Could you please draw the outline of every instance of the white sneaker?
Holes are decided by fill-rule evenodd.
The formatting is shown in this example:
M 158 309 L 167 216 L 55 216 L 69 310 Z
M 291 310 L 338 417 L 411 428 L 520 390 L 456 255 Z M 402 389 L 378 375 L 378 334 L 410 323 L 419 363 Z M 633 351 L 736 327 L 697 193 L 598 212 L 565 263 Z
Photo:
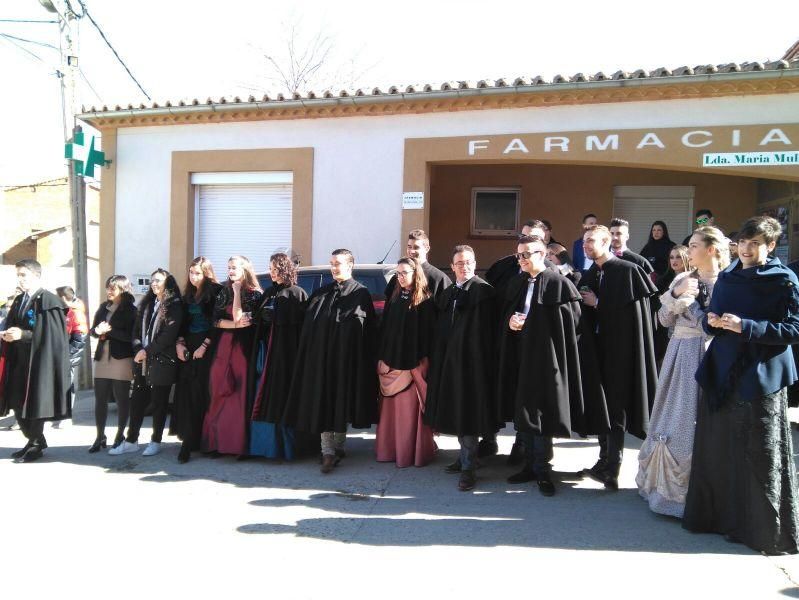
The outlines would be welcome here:
M 144 450 L 142 454 L 144 456 L 150 456 L 157 455 L 161 450 L 161 443 L 153 442 L 151 441 Z
M 121 454 L 137 452 L 139 448 L 137 442 L 131 443 L 124 440 L 120 445 L 115 448 L 112 448 L 108 451 L 109 455 L 121 455 Z

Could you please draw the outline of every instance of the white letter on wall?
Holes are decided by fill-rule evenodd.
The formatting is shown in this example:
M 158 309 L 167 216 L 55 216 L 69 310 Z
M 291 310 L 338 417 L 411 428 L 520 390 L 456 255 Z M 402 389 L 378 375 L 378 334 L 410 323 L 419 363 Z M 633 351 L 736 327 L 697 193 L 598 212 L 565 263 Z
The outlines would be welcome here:
M 599 136 L 591 135 L 586 137 L 586 150 L 591 151 L 595 149 L 606 151 L 609 147 L 613 150 L 618 150 L 619 146 L 619 134 L 613 134 L 607 136 L 604 141 L 600 140 Z
M 544 152 L 550 152 L 553 147 L 559 148 L 564 152 L 568 152 L 569 138 L 556 136 L 554 137 L 546 137 L 544 143 Z
M 780 142 L 786 145 L 791 145 L 791 141 L 784 133 L 781 129 L 776 128 L 768 132 L 759 145 L 762 146 L 775 142 Z
M 712 138 L 712 133 L 705 131 L 699 130 L 697 131 L 692 131 L 687 133 L 682 136 L 682 142 L 684 146 L 688 147 L 697 148 L 704 147 L 708 146 L 712 144 L 712 139 L 704 140 L 706 141 L 700 142 L 692 142 L 691 137 L 700 135 Z
M 507 154 L 513 151 L 519 151 L 525 153 L 529 153 L 529 151 L 522 141 L 522 140 L 514 137 L 503 152 L 503 154 Z
M 470 140 L 468 143 L 468 153 L 470 156 L 474 156 L 476 150 L 481 149 L 488 149 L 487 143 L 488 144 L 490 140 Z
M 659 138 L 655 133 L 646 133 L 640 142 L 637 146 L 637 150 L 643 148 L 647 146 L 655 146 L 665 150 L 665 147 Z

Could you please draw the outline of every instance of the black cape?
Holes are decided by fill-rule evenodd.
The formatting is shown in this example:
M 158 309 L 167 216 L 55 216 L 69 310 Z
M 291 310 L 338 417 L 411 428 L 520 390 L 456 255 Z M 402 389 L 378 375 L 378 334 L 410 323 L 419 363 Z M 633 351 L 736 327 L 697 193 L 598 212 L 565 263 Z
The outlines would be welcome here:
M 511 281 L 512 281 L 519 275 L 521 270 L 515 253 L 497 260 L 485 273 L 485 280 L 493 287 L 498 298 L 503 298 L 505 289 Z M 544 260 L 546 269 L 559 274 L 558 267 L 548 260 Z
M 423 262 L 422 268 L 428 283 L 428 289 L 434 301 L 434 304 L 438 303 L 445 289 L 452 285 L 451 279 L 442 271 L 428 262 Z M 385 290 L 385 295 L 387 300 L 392 296 L 397 284 L 397 278 L 395 273 L 389 281 Z
M 579 324 L 581 312 L 580 296 L 573 284 L 564 276 L 545 270 L 537 276 L 530 308 L 522 330 L 517 332 L 510 329 L 508 323 L 514 312 L 521 311 L 528 291 L 529 274 L 523 273 L 507 285 L 500 325 L 499 361 L 497 390 L 498 419 L 502 421 L 513 420 L 518 430 L 555 437 L 570 437 L 572 430 L 584 433 L 583 419 L 584 415 L 578 339 Z
M 650 298 L 657 293 L 657 289 L 643 269 L 631 262 L 615 258 L 605 261 L 602 270 L 602 283 L 600 287 L 598 266 L 594 263 L 581 282 L 587 286 L 599 297 L 598 307 L 585 309 L 589 327 L 595 336 L 596 357 L 600 369 L 611 425 L 621 426 L 631 434 L 643 439 L 647 432 L 650 412 L 655 395 L 657 380 L 653 335 L 652 313 Z
M 376 339 L 375 314 L 371 296 L 367 288 L 352 278 L 340 284 L 334 282 L 322 287 L 311 296 L 305 314 L 290 391 L 283 418 L 283 424 L 308 433 L 346 432 L 348 423 L 357 428 L 369 428 L 377 419 L 377 381 L 375 351 Z
M 460 288 L 455 285 L 449 287 L 442 296 L 428 375 L 428 390 L 424 420 L 437 432 L 456 435 L 477 435 L 494 433 L 498 427 L 494 405 L 496 312 L 493 287 L 475 275 Z
M 418 366 L 424 358 L 429 357 L 434 333 L 437 312 L 433 298 L 429 297 L 415 307 L 410 307 L 410 298 L 400 292 L 387 298 L 381 322 L 377 358 L 396 370 L 410 370 Z
M 656 273 L 661 277 L 669 268 L 669 257 L 671 250 L 675 245 L 673 241 L 666 237 L 659 240 L 652 239 L 651 237 L 640 253 L 640 256 L 650 263 Z
M 279 423 L 283 416 L 299 347 L 301 329 L 308 296 L 303 289 L 295 285 L 290 286 L 273 284 L 263 295 L 261 304 L 253 315 L 255 326 L 255 341 L 251 355 L 251 364 L 248 372 L 250 391 L 247 395 L 254 398 L 252 420 Z
M 619 258 L 626 261 L 636 264 L 642 268 L 647 275 L 655 272 L 653 265 L 645 257 L 626 249 Z
M 0 381 L 0 416 L 6 416 L 10 410 L 14 410 L 20 418 L 32 419 L 61 420 L 71 418 L 70 389 L 69 339 L 66 330 L 66 308 L 58 296 L 41 288 L 33 294 L 24 313 L 19 316 L 19 308 L 23 295 L 18 295 L 11 306 L 3 328 L 18 327 L 23 330 L 23 338 L 15 342 L 2 344 L 4 364 Z

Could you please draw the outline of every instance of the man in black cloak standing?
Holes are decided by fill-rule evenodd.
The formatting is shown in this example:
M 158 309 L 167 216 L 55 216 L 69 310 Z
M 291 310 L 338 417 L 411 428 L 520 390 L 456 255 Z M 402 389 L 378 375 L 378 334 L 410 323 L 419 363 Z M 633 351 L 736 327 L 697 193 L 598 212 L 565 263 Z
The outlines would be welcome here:
M 420 263 L 428 283 L 428 289 L 435 303 L 439 302 L 445 289 L 452 285 L 452 281 L 446 274 L 436 267 L 428 262 L 428 255 L 430 251 L 430 244 L 429 239 L 425 231 L 420 229 L 416 229 L 409 232 L 406 247 L 406 257 L 415 259 Z M 390 280 L 386 288 L 385 294 L 386 298 L 390 298 L 397 283 L 396 274 Z
M 21 430 L 28 440 L 25 446 L 11 455 L 19 462 L 31 462 L 40 458 L 47 445 L 43 432 L 44 422 L 71 419 L 70 387 L 69 340 L 66 330 L 66 307 L 57 295 L 41 288 L 41 265 L 35 260 L 27 259 L 16 263 L 18 287 L 22 291 L 13 302 L 2 332 L 2 357 L 0 361 L 0 416 L 6 416 L 10 410 L 14 411 Z
M 618 490 L 618 476 L 622 458 L 625 431 L 641 439 L 645 438 L 648 429 L 649 415 L 656 391 L 657 379 L 650 298 L 657 293 L 657 289 L 643 269 L 634 263 L 617 258 L 610 250 L 611 234 L 605 226 L 595 226 L 584 233 L 584 252 L 594 263 L 582 281 L 581 291 L 588 323 L 595 334 L 595 346 L 610 419 L 610 432 L 599 436 L 600 454 L 597 464 L 583 472 L 604 484 L 607 489 Z
M 461 449 L 459 459 L 447 467 L 447 472 L 460 473 L 458 488 L 462 491 L 472 490 L 476 484 L 477 451 L 479 435 L 497 431 L 497 426 L 493 404 L 494 388 L 496 314 L 493 287 L 475 275 L 476 263 L 474 250 L 468 245 L 459 245 L 453 249 L 452 268 L 456 276 L 456 283 L 445 290 L 440 303 L 435 335 L 430 361 L 425 421 L 434 431 L 458 436 Z
M 299 431 L 321 434 L 322 473 L 330 473 L 343 457 L 348 423 L 359 429 L 371 427 L 377 420 L 376 332 L 374 308 L 369 290 L 353 278 L 354 257 L 348 249 L 337 249 L 332 252 L 330 263 L 333 282 L 320 288 L 309 298 L 302 329 L 293 376 L 283 419 L 284 424 Z
M 506 288 L 502 311 L 497 390 L 497 405 L 500 421 L 513 420 L 525 450 L 526 465 L 522 471 L 508 479 L 509 483 L 520 483 L 535 480 L 541 493 L 546 497 L 556 494 L 551 477 L 551 460 L 553 456 L 553 437 L 570 437 L 573 429 L 581 432 L 584 413 L 578 342 L 578 332 L 581 310 L 579 292 L 567 278 L 546 268 L 545 262 L 546 246 L 542 238 L 523 235 L 519 240 L 517 258 L 523 273 L 511 281 Z

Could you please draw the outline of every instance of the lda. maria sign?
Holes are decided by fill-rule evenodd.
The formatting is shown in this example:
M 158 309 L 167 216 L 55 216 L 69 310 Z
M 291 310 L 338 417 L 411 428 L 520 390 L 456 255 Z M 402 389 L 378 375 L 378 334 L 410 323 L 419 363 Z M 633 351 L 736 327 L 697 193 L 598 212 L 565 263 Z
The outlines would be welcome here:
M 760 169 L 770 177 L 785 175 L 793 180 L 799 177 L 799 124 L 775 124 L 719 127 L 669 128 L 661 129 L 540 133 L 462 138 L 465 158 L 479 160 L 532 160 L 587 163 L 628 164 L 644 167 L 701 170 L 718 167 L 741 170 L 749 174 Z

